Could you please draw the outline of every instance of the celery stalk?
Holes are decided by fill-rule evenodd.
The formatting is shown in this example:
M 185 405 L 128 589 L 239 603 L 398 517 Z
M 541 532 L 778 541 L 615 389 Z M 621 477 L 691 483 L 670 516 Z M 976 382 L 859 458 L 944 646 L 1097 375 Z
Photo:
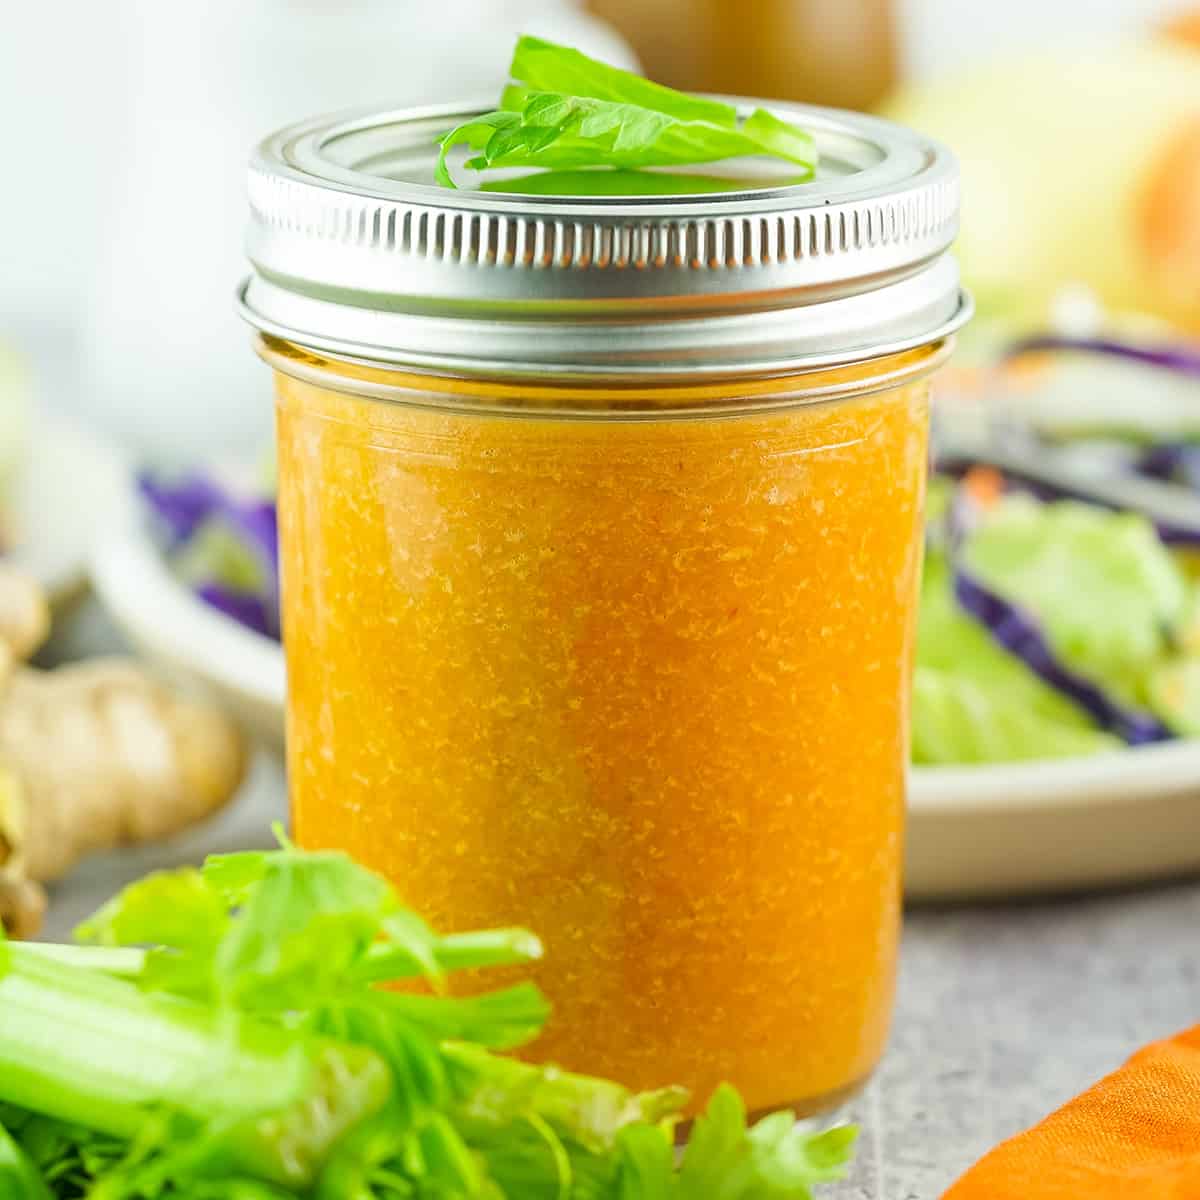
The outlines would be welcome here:
M 444 972 L 525 964 L 539 960 L 543 952 L 540 940 L 526 929 L 513 928 L 444 935 L 432 946 L 432 955 L 438 969 Z M 363 985 L 373 982 L 388 982 L 415 976 L 418 972 L 410 953 L 387 942 L 379 942 L 372 946 L 353 971 L 354 984 Z
M 294 1187 L 311 1183 L 335 1143 L 361 1120 L 378 1111 L 390 1094 L 390 1073 L 371 1050 L 312 1037 L 300 1038 L 287 1029 L 172 998 L 147 995 L 131 984 L 56 961 L 28 947 L 8 945 L 8 970 L 0 976 L 0 1101 L 123 1138 L 134 1138 L 155 1110 L 171 1110 L 194 1122 L 197 1133 L 217 1125 L 223 1130 L 221 1147 L 240 1171 Z
M 117 977 L 133 979 L 140 975 L 144 969 L 147 957 L 146 951 L 135 947 L 79 946 L 69 944 L 32 942 L 22 945 L 21 951 L 36 957 Z
M 490 1053 L 527 1042 L 546 1020 L 546 1001 L 530 983 L 477 995 L 450 995 L 445 971 L 534 960 L 542 950 L 535 937 L 519 928 L 440 936 L 399 903 L 387 884 L 342 854 L 298 851 L 282 838 L 283 849 L 212 859 L 201 871 L 162 873 L 129 887 L 83 927 L 91 948 L 0 944 L 0 1123 L 0 1200 L 164 1200 L 416 1200 L 534 1200 L 722 1197 L 726 1200 L 811 1200 L 810 1185 L 840 1176 L 853 1135 L 844 1129 L 814 1136 L 781 1113 L 749 1129 L 743 1103 L 729 1087 L 718 1090 L 678 1168 L 670 1137 L 686 1095 L 676 1088 L 636 1095 L 620 1085 Z M 428 977 L 435 995 L 378 989 L 377 980 Z

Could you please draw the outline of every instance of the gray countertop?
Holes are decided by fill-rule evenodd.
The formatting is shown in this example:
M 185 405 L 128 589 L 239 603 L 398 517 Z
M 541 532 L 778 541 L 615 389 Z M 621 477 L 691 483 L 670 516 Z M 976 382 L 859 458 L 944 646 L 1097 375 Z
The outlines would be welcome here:
M 998 1141 L 1030 1125 L 1118 1065 L 1140 1045 L 1200 1022 L 1200 886 L 1193 883 L 1032 904 L 915 911 L 908 918 L 894 1038 L 883 1068 L 851 1113 L 863 1128 L 858 1165 L 852 1180 L 834 1193 L 841 1200 L 933 1200 L 968 1165 Z
M 1200 884 L 1182 883 L 1143 890 L 1017 905 L 916 910 L 908 916 L 894 1037 L 884 1065 L 866 1092 L 845 1111 L 862 1129 L 857 1165 L 848 1182 L 824 1193 L 831 1200 L 934 1200 L 966 1166 L 999 1140 L 1027 1126 L 1115 1067 L 1139 1045 L 1200 1021 Z M 155 867 L 193 861 L 208 851 L 262 843 L 268 822 L 284 812 L 283 778 L 278 765 L 263 756 L 238 803 L 215 823 L 164 848 L 123 853 L 92 861 L 54 895 L 47 935 L 59 937 L 124 881 Z

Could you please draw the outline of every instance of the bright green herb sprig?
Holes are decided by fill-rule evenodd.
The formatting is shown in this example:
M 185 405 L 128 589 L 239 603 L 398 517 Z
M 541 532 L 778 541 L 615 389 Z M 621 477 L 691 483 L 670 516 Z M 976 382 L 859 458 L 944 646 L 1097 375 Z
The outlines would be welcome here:
M 634 1094 L 618 1084 L 527 1064 L 502 1053 L 536 1038 L 549 1012 L 540 992 L 529 983 L 471 996 L 451 995 L 449 978 L 455 970 L 527 963 L 542 954 L 537 938 L 520 928 L 441 936 L 405 908 L 387 883 L 338 853 L 303 853 L 284 841 L 280 850 L 213 857 L 202 867 L 153 875 L 123 891 L 77 931 L 82 946 L 0 945 L 0 1198 L 14 1200 L 809 1200 L 812 1185 L 840 1177 L 851 1152 L 853 1130 L 808 1133 L 785 1113 L 748 1127 L 743 1102 L 731 1087 L 719 1088 L 677 1163 L 673 1136 L 686 1096 L 679 1088 Z M 429 986 L 421 993 L 379 990 L 377 983 L 423 978 Z
M 811 134 L 759 108 L 740 123 L 735 107 L 724 102 L 679 92 L 592 59 L 577 50 L 524 35 L 517 43 L 509 73 L 515 82 L 504 91 L 500 108 L 458 126 L 443 137 L 435 175 L 442 186 L 455 187 L 446 158 L 454 147 L 465 144 L 476 153 L 465 164 L 474 171 L 505 167 L 531 167 L 565 171 L 601 167 L 630 169 L 701 164 L 736 157 L 766 155 L 798 165 L 798 179 L 811 176 L 818 159 Z

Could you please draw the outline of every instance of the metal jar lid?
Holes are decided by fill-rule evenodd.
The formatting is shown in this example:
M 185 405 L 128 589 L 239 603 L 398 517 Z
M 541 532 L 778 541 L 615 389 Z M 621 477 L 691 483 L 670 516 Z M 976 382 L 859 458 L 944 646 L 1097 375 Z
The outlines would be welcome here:
M 340 357 L 455 374 L 593 379 L 774 374 L 871 358 L 947 337 L 968 318 L 970 306 L 947 251 L 958 229 L 958 179 L 955 159 L 943 146 L 900 127 L 865 115 L 771 102 L 769 108 L 815 134 L 822 160 L 815 179 L 797 184 L 776 166 L 734 164 L 696 170 L 727 173 L 732 190 L 697 195 L 668 174 L 658 177 L 669 194 L 638 197 L 550 196 L 439 187 L 433 180 L 437 135 L 485 108 L 460 105 L 323 117 L 282 130 L 261 144 L 250 166 L 248 252 L 254 271 L 239 291 L 241 312 L 254 327 L 300 345 Z

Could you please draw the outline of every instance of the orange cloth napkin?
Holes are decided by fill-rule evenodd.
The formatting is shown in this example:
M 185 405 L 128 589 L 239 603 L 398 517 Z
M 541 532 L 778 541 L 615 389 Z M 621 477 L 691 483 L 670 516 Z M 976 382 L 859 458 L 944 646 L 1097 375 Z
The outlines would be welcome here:
M 1172 1038 L 1146 1046 L 1120 1068 L 1036 1126 L 995 1148 L 946 1193 L 943 1200 L 1200 1200 L 1200 1029 L 1199 1025 Z

